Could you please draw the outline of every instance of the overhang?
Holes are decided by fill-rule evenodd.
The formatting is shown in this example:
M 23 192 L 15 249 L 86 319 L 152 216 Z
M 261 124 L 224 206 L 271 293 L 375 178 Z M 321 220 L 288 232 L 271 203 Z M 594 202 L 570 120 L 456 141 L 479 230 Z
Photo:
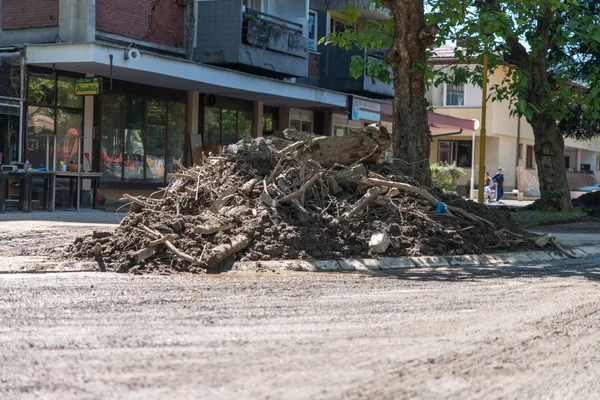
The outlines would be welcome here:
M 112 78 L 149 85 L 232 97 L 247 100 L 261 101 L 270 106 L 325 108 L 347 108 L 347 94 L 268 78 L 151 53 L 141 52 L 141 56 L 138 60 L 124 59 L 125 48 L 94 43 L 66 44 L 30 45 L 25 47 L 28 65 L 52 68 L 86 74 L 92 74 L 106 78 L 110 77 L 111 54 L 113 58 Z

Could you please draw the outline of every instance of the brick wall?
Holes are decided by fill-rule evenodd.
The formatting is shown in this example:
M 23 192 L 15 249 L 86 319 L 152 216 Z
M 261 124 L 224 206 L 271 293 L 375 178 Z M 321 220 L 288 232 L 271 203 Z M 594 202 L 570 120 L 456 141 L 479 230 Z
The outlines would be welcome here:
M 2 0 L 2 22 L 1 29 L 8 30 L 50 27 L 55 27 L 59 25 L 59 0 Z
M 135 39 L 150 42 L 161 45 L 175 47 L 183 47 L 184 41 L 184 29 L 185 7 L 185 1 L 179 0 L 96 0 L 96 30 L 116 34 Z

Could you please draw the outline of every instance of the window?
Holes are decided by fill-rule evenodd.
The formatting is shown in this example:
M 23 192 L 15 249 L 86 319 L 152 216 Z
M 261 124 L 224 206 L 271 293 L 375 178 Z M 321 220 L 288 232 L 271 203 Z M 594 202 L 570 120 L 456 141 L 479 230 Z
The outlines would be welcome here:
M 599 170 L 600 172 L 600 156 L 597 156 L 596 161 L 596 170 Z
M 309 50 L 316 51 L 317 47 L 318 38 L 317 33 L 317 12 L 313 10 L 309 11 L 308 26 L 308 42 Z
M 296 109 L 290 109 L 290 128 L 296 129 L 297 131 L 311 133 L 313 132 L 313 115 L 312 111 L 308 111 Z
M 236 142 L 244 138 L 252 136 L 252 113 L 249 111 L 241 111 L 211 107 L 205 107 L 205 114 L 204 140 L 207 145 L 228 145 Z
M 344 32 L 346 30 L 354 30 L 354 26 L 350 25 L 347 22 L 332 18 L 330 20 L 330 33 L 335 34 Z
M 568 170 L 570 167 L 570 157 L 566 156 L 565 157 L 565 166 Z
M 269 133 L 267 134 L 273 133 L 274 129 L 273 124 L 273 115 L 269 114 L 265 114 L 264 116 L 263 114 L 263 133 Z
M 438 163 L 455 164 L 459 167 L 464 168 L 472 168 L 472 141 L 438 141 Z
M 263 11 L 263 0 L 243 0 L 243 5 L 249 9 L 255 10 L 260 12 Z
M 58 170 L 61 162 L 68 163 L 72 162 L 81 163 L 84 156 L 81 152 L 79 161 L 77 156 L 80 145 L 80 138 L 83 133 L 83 96 L 74 96 L 74 78 L 59 76 L 53 74 L 47 75 L 32 74 L 29 78 L 28 97 L 27 159 L 34 168 L 47 168 L 51 170 Z
M 185 140 L 186 104 L 136 96 L 114 95 L 103 95 L 101 101 L 101 162 L 104 182 L 135 182 L 160 183 L 165 182 L 167 173 L 174 172 L 177 168 L 175 160 L 183 160 Z
M 528 145 L 526 149 L 526 168 L 534 168 L 533 166 L 534 154 L 534 150 L 533 146 Z
M 0 52 L 0 96 L 5 97 L 16 98 L 16 99 L 20 98 L 20 57 L 3 56 Z
M 464 100 L 465 84 L 447 84 L 446 87 L 445 106 L 464 106 Z

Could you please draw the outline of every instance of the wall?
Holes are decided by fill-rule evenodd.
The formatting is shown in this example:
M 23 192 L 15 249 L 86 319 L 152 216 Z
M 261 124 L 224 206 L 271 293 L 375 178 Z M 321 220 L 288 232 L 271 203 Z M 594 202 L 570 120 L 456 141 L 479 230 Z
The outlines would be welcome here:
M 469 83 L 465 85 L 464 106 L 451 106 L 447 108 L 475 107 L 481 107 L 482 93 L 482 89 L 475 85 Z M 444 103 L 444 84 L 438 86 L 429 88 L 431 89 L 425 94 L 427 99 L 434 107 L 442 107 Z M 449 67 L 440 68 L 448 74 L 452 73 L 451 72 Z M 475 67 L 470 67 L 468 68 L 472 69 Z M 437 70 L 440 67 L 436 67 Z
M 184 39 L 185 6 L 180 6 L 186 2 L 173 0 L 96 0 L 96 29 L 100 31 L 119 35 L 160 45 L 174 47 L 183 47 Z
M 59 17 L 58 19 L 59 0 L 0 0 L 0 46 L 9 45 L 14 45 L 26 43 L 45 43 L 54 42 L 58 33 Z M 32 15 L 36 15 L 35 19 Z

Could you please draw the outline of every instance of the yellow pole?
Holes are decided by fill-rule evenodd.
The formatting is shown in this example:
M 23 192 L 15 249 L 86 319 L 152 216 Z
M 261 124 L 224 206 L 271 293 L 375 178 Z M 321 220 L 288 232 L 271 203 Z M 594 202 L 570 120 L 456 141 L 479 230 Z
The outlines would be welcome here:
M 483 62 L 482 99 L 482 114 L 481 119 L 480 142 L 479 167 L 478 194 L 478 202 L 483 205 L 484 202 L 485 166 L 486 127 L 487 96 L 488 57 L 487 52 L 488 48 L 487 43 L 484 43 Z

